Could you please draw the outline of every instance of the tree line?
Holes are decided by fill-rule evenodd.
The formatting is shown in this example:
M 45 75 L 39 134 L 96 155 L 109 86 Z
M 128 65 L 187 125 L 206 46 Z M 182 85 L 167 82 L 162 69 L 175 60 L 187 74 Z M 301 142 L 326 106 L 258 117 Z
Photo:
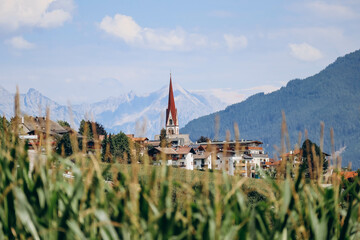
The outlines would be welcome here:
M 56 138 L 56 152 L 64 156 L 71 156 L 74 152 L 73 145 L 71 138 L 71 134 L 76 134 L 77 144 L 81 151 L 85 146 L 87 151 L 94 151 L 94 145 L 97 140 L 101 148 L 102 160 L 106 162 L 116 162 L 129 159 L 130 155 L 130 146 L 129 139 L 125 133 L 121 132 L 114 134 L 108 134 L 103 125 L 97 122 L 81 120 L 80 124 L 79 131 L 77 132 L 71 129 L 69 123 L 65 121 L 57 121 L 60 125 L 69 131 L 65 134 Z M 83 140 L 86 139 L 86 143 L 84 145 Z

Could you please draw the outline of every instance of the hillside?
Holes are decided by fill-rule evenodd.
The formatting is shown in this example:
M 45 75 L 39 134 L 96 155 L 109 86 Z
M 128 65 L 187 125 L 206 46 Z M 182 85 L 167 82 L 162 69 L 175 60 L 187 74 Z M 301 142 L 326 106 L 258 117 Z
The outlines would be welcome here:
M 334 128 L 335 138 L 335 148 L 338 150 L 345 147 L 345 151 L 342 154 L 344 166 L 351 161 L 356 168 L 360 167 L 360 50 L 359 50 L 338 59 L 321 72 L 303 80 L 298 79 L 290 81 L 287 86 L 268 94 L 259 93 L 250 97 L 242 102 L 228 106 L 225 110 L 190 121 L 180 132 L 189 133 L 193 141 L 202 136 L 207 136 L 211 138 L 215 137 L 214 123 L 216 114 L 220 119 L 219 139 L 224 139 L 226 130 L 230 130 L 232 139 L 234 135 L 233 126 L 234 122 L 238 122 L 241 139 L 256 139 L 264 142 L 264 146 L 269 153 L 274 153 L 274 145 L 280 146 L 281 132 L 281 110 L 285 111 L 290 139 L 292 146 L 297 142 L 299 132 L 302 132 L 302 142 L 304 138 L 304 133 L 307 128 L 311 140 L 318 143 L 320 138 L 320 121 L 325 122 L 325 137 L 324 148 L 325 152 L 331 152 L 330 133 L 330 127 Z

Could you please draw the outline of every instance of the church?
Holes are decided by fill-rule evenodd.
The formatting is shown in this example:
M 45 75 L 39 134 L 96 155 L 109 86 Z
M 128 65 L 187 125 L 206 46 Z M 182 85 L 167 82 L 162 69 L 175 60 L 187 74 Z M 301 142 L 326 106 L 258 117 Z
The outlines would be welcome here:
M 179 125 L 178 114 L 177 109 L 175 105 L 175 101 L 172 84 L 171 73 L 170 76 L 169 92 L 168 99 L 168 106 L 166 110 L 165 127 L 167 140 L 173 145 L 171 146 L 178 146 L 189 145 L 191 142 L 189 136 L 189 134 L 180 134 L 179 131 Z M 156 135 L 154 140 L 158 140 L 160 139 L 160 135 Z

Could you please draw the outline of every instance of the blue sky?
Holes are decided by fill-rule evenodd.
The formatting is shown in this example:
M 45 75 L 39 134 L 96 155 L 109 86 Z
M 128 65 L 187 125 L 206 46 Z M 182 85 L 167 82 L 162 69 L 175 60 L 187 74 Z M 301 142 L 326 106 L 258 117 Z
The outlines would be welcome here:
M 360 48 L 360 0 L 326 1 L 137 1 L 133 1 L 13 0 L 0 0 L 0 85 L 13 93 L 17 84 L 21 92 L 25 92 L 32 87 L 58 102 L 65 104 L 69 101 L 74 104 L 84 102 L 93 102 L 133 90 L 137 93 L 147 93 L 168 84 L 170 69 L 174 81 L 189 90 L 201 90 L 216 91 L 232 101 L 238 101 L 253 93 L 263 91 L 268 92 L 279 88 L 294 78 L 305 78 L 318 72 L 339 57 Z

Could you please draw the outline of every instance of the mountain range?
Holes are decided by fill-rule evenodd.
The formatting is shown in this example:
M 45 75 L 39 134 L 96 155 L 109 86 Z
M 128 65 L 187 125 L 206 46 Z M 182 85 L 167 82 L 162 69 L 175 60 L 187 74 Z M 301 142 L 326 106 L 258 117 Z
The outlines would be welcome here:
M 148 94 L 138 95 L 132 92 L 115 97 L 110 97 L 102 101 L 88 104 L 80 104 L 69 107 L 58 103 L 43 95 L 37 90 L 32 88 L 25 94 L 20 94 L 20 106 L 22 113 L 33 116 L 46 116 L 46 107 L 48 106 L 50 110 L 50 118 L 53 120 L 64 120 L 72 123 L 76 129 L 82 119 L 94 120 L 102 124 L 108 132 L 115 133 L 122 131 L 126 133 L 134 133 L 138 136 L 146 136 L 151 139 L 159 133 L 165 122 L 165 111 L 167 106 L 168 96 L 168 86 L 165 86 L 154 92 Z M 193 119 L 224 108 L 229 104 L 210 92 L 188 91 L 177 84 L 173 84 L 176 106 L 179 113 L 179 123 L 184 126 L 188 122 Z M 0 86 L 0 114 L 4 115 L 9 119 L 14 115 L 14 94 L 9 92 Z M 71 114 L 68 110 L 71 109 Z
M 277 152 L 273 145 L 280 146 L 281 132 L 282 112 L 285 113 L 291 148 L 296 143 L 302 144 L 306 136 L 315 143 L 320 144 L 320 122 L 325 123 L 324 152 L 331 153 L 331 143 L 330 128 L 334 129 L 335 149 L 342 155 L 344 165 L 351 161 L 356 169 L 360 167 L 360 49 L 338 59 L 316 75 L 303 79 L 296 79 L 288 82 L 286 86 L 276 91 L 267 94 L 261 93 L 256 94 L 241 102 L 226 107 L 229 102 L 224 102 L 224 96 L 212 91 L 187 91 L 177 84 L 173 84 L 176 105 L 179 115 L 180 126 L 186 126 L 179 130 L 183 133 L 189 133 L 192 140 L 196 141 L 200 136 L 204 136 L 224 140 L 228 129 L 234 139 L 234 123 L 238 123 L 241 139 L 261 140 L 271 156 Z M 70 108 L 64 105 L 59 104 L 34 89 L 29 89 L 27 93 L 20 95 L 20 104 L 22 112 L 34 116 L 44 116 L 46 107 L 49 106 L 52 120 L 64 120 L 75 123 L 73 127 L 77 128 L 82 119 L 93 119 L 102 124 L 108 132 L 116 133 L 120 131 L 127 133 L 134 133 L 138 136 L 146 136 L 151 139 L 164 126 L 168 95 L 168 85 L 148 94 L 139 95 L 132 92 L 93 103 L 75 105 Z M 0 114 L 4 115 L 9 119 L 13 116 L 14 108 L 14 95 L 0 86 Z M 215 130 L 215 119 L 217 115 L 220 120 L 219 128 Z M 299 143 L 299 133 L 303 134 Z
M 224 140 L 228 129 L 234 139 L 234 123 L 238 124 L 241 139 L 250 139 L 262 141 L 266 150 L 272 155 L 278 151 L 273 146 L 281 147 L 281 134 L 282 112 L 285 112 L 290 143 L 292 149 L 299 141 L 300 147 L 306 136 L 315 143 L 320 144 L 320 123 L 324 122 L 324 152 L 332 153 L 330 131 L 332 127 L 334 132 L 335 151 L 342 152 L 343 166 L 351 161 L 355 169 L 360 167 L 360 50 L 359 50 L 339 58 L 333 63 L 317 74 L 302 80 L 296 79 L 289 82 L 285 87 L 268 94 L 258 93 L 241 102 L 229 106 L 224 110 L 190 121 L 180 132 L 189 133 L 192 140 L 197 139 L 201 136 Z M 215 119 L 217 115 L 219 119 L 219 127 L 215 130 Z M 298 133 L 302 133 L 300 143 Z

